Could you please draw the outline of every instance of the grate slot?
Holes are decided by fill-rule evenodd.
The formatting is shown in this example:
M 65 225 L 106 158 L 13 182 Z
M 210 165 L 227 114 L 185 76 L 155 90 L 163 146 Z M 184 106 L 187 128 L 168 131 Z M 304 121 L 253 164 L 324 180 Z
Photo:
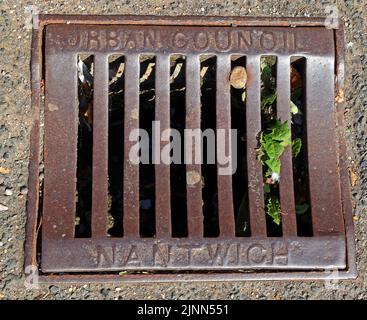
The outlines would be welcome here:
M 231 115 L 232 129 L 237 130 L 237 167 L 235 172 L 232 177 L 233 185 L 233 197 L 235 217 L 236 237 L 241 237 L 250 236 L 250 227 L 248 203 L 248 187 L 246 153 L 247 153 L 246 140 L 246 87 L 242 89 L 237 89 L 231 86 Z M 246 68 L 246 56 L 232 55 L 232 70 L 236 67 L 242 67 Z
M 170 55 L 170 62 L 170 126 L 172 129 L 172 140 L 178 147 L 176 148 L 182 151 L 171 155 L 174 161 L 170 166 L 170 175 L 171 193 L 170 202 L 172 210 L 171 219 L 172 237 L 174 238 L 187 237 L 188 233 L 187 224 L 186 175 L 186 170 L 183 158 L 184 156 L 184 144 L 181 138 L 184 136 L 186 105 L 186 78 L 185 74 L 186 70 L 186 60 L 185 56 L 179 55 Z
M 198 153 L 194 149 L 201 150 L 201 139 L 191 139 L 192 143 L 192 149 L 185 149 L 186 169 L 187 200 L 188 232 L 189 237 L 203 237 L 203 211 L 202 207 L 203 203 L 202 196 L 202 186 L 201 165 L 196 163 L 194 157 L 198 157 Z M 201 112 L 200 89 L 200 60 L 199 55 L 188 55 L 186 58 L 186 121 L 185 129 L 201 129 Z M 187 137 L 185 135 L 185 143 L 188 141 Z M 188 158 L 191 158 L 191 164 L 189 163 Z
M 121 237 L 123 233 L 122 217 L 123 217 L 122 193 L 123 173 L 123 162 L 124 150 L 121 146 L 124 140 L 124 131 L 123 127 L 124 111 L 124 94 L 123 90 L 124 86 L 124 71 L 125 67 L 124 56 L 111 54 L 109 58 L 109 107 L 108 160 L 109 166 L 108 170 L 109 180 L 109 193 L 108 234 L 112 237 Z
M 279 186 L 280 203 L 282 214 L 281 219 L 283 236 L 297 236 L 297 228 L 295 212 L 295 206 L 293 182 L 292 152 L 290 147 L 287 147 L 281 157 L 281 170 Z M 290 128 L 291 123 L 290 100 L 290 61 L 289 56 L 277 56 L 277 71 L 276 78 L 277 100 L 276 104 L 277 116 L 282 122 L 287 121 Z
M 93 163 L 92 176 L 93 180 L 92 191 L 92 238 L 98 238 L 106 237 L 107 233 L 108 192 L 108 105 L 108 90 L 109 74 L 108 57 L 104 54 L 96 54 L 94 62 L 95 69 L 94 78 L 93 109 Z
M 213 55 L 200 55 L 201 63 L 201 103 L 202 107 L 201 116 L 201 128 L 203 136 L 203 163 L 202 168 L 203 184 L 203 203 L 204 225 L 204 237 L 217 237 L 220 235 L 218 214 L 218 197 L 217 174 L 216 145 L 215 141 L 216 137 L 215 131 L 216 129 L 216 114 L 215 110 L 216 102 L 216 85 L 217 57 Z
M 248 189 L 248 197 L 250 216 L 251 237 L 259 236 L 266 237 L 266 224 L 264 208 L 263 179 L 262 166 L 257 157 L 258 137 L 255 133 L 261 132 L 260 87 L 261 87 L 260 76 L 260 55 L 249 55 L 247 58 L 247 70 L 248 78 L 246 100 L 246 128 L 247 150 Z
M 230 160 L 229 167 L 225 170 L 231 172 L 224 175 L 219 172 L 222 168 L 217 159 L 217 174 L 218 196 L 218 206 L 220 233 L 221 236 L 234 236 L 235 232 L 235 226 L 233 202 L 232 175 L 233 158 L 232 157 L 232 140 L 229 131 L 231 128 L 231 111 L 230 90 L 229 77 L 231 69 L 231 59 L 230 55 L 217 55 L 216 90 L 216 116 L 217 138 L 217 149 L 218 157 L 228 157 Z M 220 144 L 220 140 L 220 136 L 225 137 Z M 225 143 L 224 145 L 226 150 L 223 150 L 223 140 Z M 221 134 L 218 130 L 219 129 L 224 134 Z
M 157 237 L 167 237 L 171 236 L 171 204 L 168 200 L 171 198 L 170 171 L 170 166 L 160 161 L 155 167 L 155 174 L 156 178 L 155 183 L 156 223 L 156 233 Z M 170 55 L 161 54 L 156 56 L 156 77 L 155 81 L 156 85 L 156 94 L 155 121 L 160 121 L 160 135 L 165 130 L 170 128 Z M 168 143 L 160 141 L 160 151 Z
M 124 236 L 133 237 L 139 237 L 139 169 L 139 165 L 129 161 L 129 151 L 135 143 L 129 139 L 131 133 L 134 129 L 139 130 L 139 118 L 137 115 L 139 112 L 139 85 L 140 63 L 138 54 L 131 54 L 126 56 L 125 77 L 124 97 L 125 101 L 124 126 L 124 147 L 124 161 L 123 202 L 123 220 Z
M 340 185 L 338 179 L 338 163 L 335 143 L 330 142 L 336 140 L 335 120 L 334 109 L 334 58 L 326 57 L 317 57 L 311 56 L 306 58 L 306 118 L 307 136 L 309 180 L 313 231 L 314 235 L 333 234 L 339 234 L 343 233 L 344 228 L 340 201 L 341 197 Z M 323 88 L 321 95 L 320 88 Z M 321 73 L 324 77 L 319 77 Z M 312 109 L 312 113 L 308 111 Z
M 76 194 L 75 235 L 75 238 L 90 237 L 91 233 L 91 218 L 92 196 L 92 171 L 93 143 L 93 87 L 94 55 L 78 55 L 78 66 L 76 71 L 78 75 L 77 85 L 78 87 L 78 105 L 77 109 L 79 114 L 78 120 L 77 153 L 76 183 L 77 187 Z
M 139 109 L 138 115 L 132 115 L 139 118 L 140 138 L 141 140 L 136 143 L 140 147 L 139 151 L 141 155 L 139 166 L 139 210 L 140 214 L 139 229 L 140 237 L 152 237 L 155 235 L 156 223 L 155 217 L 156 213 L 155 208 L 155 163 L 159 163 L 159 152 L 156 157 L 155 152 L 156 148 L 155 143 L 156 135 L 159 140 L 159 133 L 154 132 L 152 126 L 154 124 L 155 112 L 155 103 L 156 99 L 155 92 L 155 83 L 156 61 L 155 56 L 151 55 L 141 55 L 139 59 L 140 61 L 140 68 Z
M 310 201 L 308 165 L 307 160 L 307 139 L 306 126 L 305 91 L 306 57 L 292 56 L 291 59 L 291 81 L 292 100 L 297 106 L 300 112 L 292 116 L 292 138 L 300 138 L 302 142 L 302 147 L 299 155 L 293 159 L 293 172 L 294 190 L 296 210 L 297 228 L 297 232 L 298 236 L 312 236 L 312 219 Z M 301 214 L 297 214 L 297 206 L 301 206 L 306 211 Z M 303 206 L 307 206 L 306 210 Z

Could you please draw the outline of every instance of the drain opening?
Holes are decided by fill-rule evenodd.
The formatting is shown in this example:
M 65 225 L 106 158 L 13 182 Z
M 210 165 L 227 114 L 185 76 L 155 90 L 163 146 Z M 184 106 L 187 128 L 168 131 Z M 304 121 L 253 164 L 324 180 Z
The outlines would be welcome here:
M 91 237 L 91 231 L 93 112 L 93 87 L 94 59 L 93 55 L 78 55 L 78 103 L 79 107 L 76 216 L 75 223 L 75 237 Z M 109 108 L 108 173 L 109 177 L 108 192 L 108 235 L 115 237 L 123 237 L 122 183 L 124 158 L 122 144 L 124 140 L 124 79 L 125 61 L 123 56 L 111 55 L 109 59 Z M 148 132 L 148 140 L 140 145 L 140 155 L 146 143 L 148 159 L 143 158 L 139 168 L 140 236 L 145 237 L 152 237 L 156 235 L 155 188 L 155 168 L 153 161 L 153 140 L 152 124 L 155 118 L 155 79 L 156 57 L 144 55 L 140 57 L 139 107 L 136 116 L 139 120 L 139 126 Z M 291 127 L 292 141 L 299 140 L 299 154 L 293 158 L 293 176 L 296 214 L 297 220 L 297 234 L 301 236 L 312 236 L 312 225 L 310 207 L 307 160 L 305 115 L 304 100 L 306 59 L 301 57 L 291 57 L 290 95 Z M 248 197 L 246 188 L 247 184 L 246 151 L 246 112 L 245 108 L 246 96 L 245 88 L 239 89 L 231 86 L 231 128 L 237 130 L 237 159 L 238 167 L 232 178 L 234 213 L 236 228 L 236 236 L 250 236 Z M 188 233 L 187 223 L 186 168 L 184 162 L 184 148 L 185 142 L 181 140 L 181 155 L 170 165 L 172 237 L 187 237 Z M 204 134 L 203 143 L 203 163 L 202 168 L 204 232 L 205 237 L 219 237 L 217 174 L 216 162 L 208 164 L 210 149 L 208 142 L 208 136 Z M 186 106 L 185 101 L 186 90 L 185 77 L 185 56 L 173 55 L 170 59 L 170 117 L 171 127 L 184 136 Z M 216 105 L 216 56 L 204 56 L 200 56 L 201 130 L 216 129 L 215 109 Z M 262 56 L 261 61 L 261 119 L 263 131 L 277 120 L 276 89 L 277 60 L 275 56 Z M 282 215 L 287 213 L 282 212 L 278 183 L 268 183 L 269 176 L 264 165 L 264 191 L 267 232 L 268 236 L 282 236 Z M 233 56 L 231 62 L 231 70 L 237 67 L 246 68 L 246 57 Z M 268 213 L 271 202 L 280 213 L 279 223 Z
M 124 132 L 123 128 L 124 118 L 124 92 L 123 92 L 125 77 L 124 78 L 125 64 L 125 60 L 124 56 L 114 55 L 110 55 L 108 60 L 109 68 L 109 111 L 108 150 L 108 165 L 109 187 L 108 212 L 108 234 L 113 237 L 119 237 L 123 236 L 123 223 L 122 219 L 123 213 L 122 193 L 123 171 L 123 163 L 124 157 L 122 143 L 124 140 Z
M 91 237 L 91 221 L 92 199 L 92 159 L 93 137 L 93 97 L 94 55 L 78 55 L 77 60 L 78 84 L 78 106 L 79 110 L 78 125 L 77 161 L 77 174 L 75 230 L 75 238 Z
M 202 192 L 203 201 L 204 229 L 204 237 L 219 237 L 218 204 L 217 176 L 216 161 L 216 145 L 215 141 L 216 119 L 216 114 L 215 110 L 216 106 L 216 64 L 217 60 L 215 56 L 203 56 L 200 57 L 200 69 L 201 103 L 201 129 L 203 133 L 203 143 L 202 147 L 203 153 L 203 164 L 201 168 L 202 172 L 203 187 Z
M 139 128 L 145 130 L 148 134 L 148 143 L 142 141 L 140 152 L 145 152 L 145 146 L 149 148 L 149 152 L 145 153 L 150 156 L 148 160 L 141 156 L 141 161 L 139 165 L 139 188 L 140 220 L 140 237 L 153 237 L 155 234 L 155 220 L 155 167 L 153 163 L 153 138 L 152 124 L 155 118 L 155 79 L 156 59 L 154 56 L 142 55 L 140 58 L 140 78 L 139 111 Z
M 186 176 L 186 167 L 184 163 L 184 144 L 181 140 L 181 153 L 179 156 L 180 159 L 171 164 L 170 169 L 171 197 L 171 205 L 172 211 L 171 213 L 172 237 L 188 237 L 187 207 Z M 186 76 L 185 72 L 186 68 L 186 58 L 181 55 L 172 55 L 170 58 L 170 123 L 171 128 L 179 132 L 180 137 L 184 137 L 186 106 Z
M 294 108 L 292 114 L 292 123 L 291 127 L 292 133 L 292 141 L 299 139 L 301 147 L 299 153 L 296 157 L 293 157 L 293 175 L 296 212 L 297 228 L 297 234 L 300 236 L 313 236 L 312 226 L 309 185 L 308 164 L 307 158 L 308 158 L 307 146 L 306 115 L 307 111 L 305 107 L 306 97 L 305 93 L 306 89 L 305 85 L 306 81 L 306 59 L 303 57 L 291 57 L 291 100 L 294 105 L 290 106 Z
M 235 141 L 237 149 L 237 169 L 232 177 L 234 210 L 235 218 L 235 228 L 237 237 L 250 236 L 250 223 L 248 197 L 247 186 L 248 186 L 246 152 L 246 82 L 242 79 L 243 83 L 241 83 L 241 76 L 237 82 L 231 85 L 231 128 L 237 130 L 237 141 Z M 241 71 L 246 70 L 246 57 L 242 56 L 233 56 L 231 60 L 231 70 L 237 70 Z
M 279 177 L 280 173 L 275 162 L 278 161 L 277 156 L 279 145 L 276 139 L 279 137 L 273 137 L 272 132 L 278 128 L 278 123 L 276 103 L 277 92 L 276 89 L 277 81 L 276 77 L 277 71 L 277 56 L 262 56 L 260 61 L 261 81 L 261 124 L 260 149 L 260 158 L 269 148 L 269 153 L 265 155 L 265 161 L 261 158 L 263 163 L 264 191 L 264 207 L 266 214 L 266 223 L 267 235 L 273 237 L 282 237 L 282 221 L 281 217 L 282 213 L 279 190 Z M 271 147 L 271 154 L 270 151 L 270 144 L 274 144 Z

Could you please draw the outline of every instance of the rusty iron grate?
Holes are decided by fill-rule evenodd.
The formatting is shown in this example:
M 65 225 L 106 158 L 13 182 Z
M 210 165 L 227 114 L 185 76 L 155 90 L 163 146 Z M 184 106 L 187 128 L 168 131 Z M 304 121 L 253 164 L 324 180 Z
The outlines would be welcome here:
M 330 277 L 330 270 L 338 270 L 335 277 L 351 278 L 356 276 L 349 185 L 343 135 L 343 30 L 324 28 L 322 19 L 194 18 L 94 16 L 61 16 L 45 15 L 40 17 L 39 28 L 33 32 L 32 65 L 32 89 L 35 118 L 31 134 L 31 145 L 27 234 L 25 265 L 38 265 L 43 281 L 155 281 L 200 280 L 290 279 L 318 279 Z M 303 82 L 305 166 L 308 172 L 305 181 L 309 206 L 309 222 L 303 225 L 296 213 L 297 187 L 290 149 L 283 154 L 279 194 L 282 211 L 281 226 L 274 228 L 265 214 L 262 164 L 258 161 L 259 133 L 262 129 L 261 108 L 261 60 L 262 56 L 275 56 L 276 63 L 277 116 L 283 121 L 291 119 L 290 105 L 292 61 L 299 61 Z M 128 133 L 154 120 L 160 120 L 161 130 L 175 126 L 183 128 L 242 128 L 245 145 L 238 153 L 245 166 L 245 175 L 218 175 L 218 165 L 134 165 L 127 159 L 133 143 Z M 233 110 L 233 91 L 230 87 L 229 78 L 232 67 L 243 64 L 248 74 L 245 108 L 239 113 Z M 93 78 L 86 110 L 80 111 L 82 88 L 78 79 L 78 61 L 89 67 Z M 247 199 L 248 214 L 245 234 L 237 233 L 236 213 L 240 205 L 238 189 L 242 187 Z M 183 90 L 177 89 L 177 96 L 172 97 L 172 74 L 180 63 Z M 203 66 L 213 73 L 208 92 L 202 92 L 201 71 Z M 92 122 L 93 130 L 81 129 L 80 115 L 90 112 L 85 128 Z M 152 80 L 146 97 L 142 96 L 142 76 Z M 117 68 L 123 79 L 112 84 Z M 92 177 L 89 187 L 83 184 L 86 175 Z M 121 106 L 115 119 L 113 105 Z M 144 75 L 151 65 L 154 69 L 150 75 Z M 44 165 L 44 173 L 40 174 L 39 164 Z M 150 112 L 143 108 L 144 104 L 150 104 Z M 173 116 L 172 105 L 178 105 Z M 112 87 L 119 89 L 111 95 Z M 113 130 L 110 123 L 117 123 Z

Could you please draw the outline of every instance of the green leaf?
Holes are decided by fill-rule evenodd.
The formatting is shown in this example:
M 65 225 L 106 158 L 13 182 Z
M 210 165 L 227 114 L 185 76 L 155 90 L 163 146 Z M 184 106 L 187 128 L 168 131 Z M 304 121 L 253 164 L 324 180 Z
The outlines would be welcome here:
M 308 211 L 309 207 L 310 206 L 306 203 L 304 204 L 302 204 L 296 205 L 296 213 L 301 215 L 302 214 L 306 213 Z
M 291 144 L 291 131 L 289 126 L 287 122 L 282 123 L 280 120 L 275 120 L 268 125 L 268 128 L 260 133 L 260 150 L 259 154 L 261 162 L 267 166 L 266 176 L 270 176 L 273 172 L 274 173 L 280 174 L 280 167 L 281 165 L 280 158 L 286 147 Z
M 300 99 L 302 94 L 302 88 L 298 88 L 294 90 L 291 95 L 291 99 L 292 101 L 296 101 Z
M 264 193 L 270 193 L 270 185 L 265 183 L 263 187 Z
M 276 57 L 274 56 L 265 56 L 260 59 L 260 68 L 262 72 L 266 67 L 268 67 L 270 68 L 276 64 Z
M 300 138 L 296 138 L 296 139 L 292 141 L 292 155 L 293 157 L 297 157 L 301 149 L 302 145 L 302 140 Z
M 280 174 L 280 170 L 281 164 L 280 159 L 276 158 L 271 158 L 267 160 L 266 159 L 265 163 L 268 167 L 272 173 L 277 173 L 278 175 Z
M 272 93 L 268 95 L 263 98 L 262 97 L 261 104 L 261 108 L 263 109 L 267 107 L 267 106 L 271 106 L 275 101 L 277 97 L 277 95 L 275 91 L 274 93 Z
M 279 201 L 277 197 L 273 195 L 270 195 L 267 201 L 266 210 L 267 214 L 274 220 L 272 221 L 278 225 L 280 224 L 281 217 L 280 216 L 280 206 Z
M 287 122 L 281 123 L 278 119 L 273 129 L 272 130 L 272 139 L 276 140 L 281 142 L 281 145 L 285 147 L 291 144 L 291 131 L 289 127 Z
M 284 147 L 282 146 L 280 141 L 278 141 L 274 140 L 272 136 L 268 135 L 269 136 L 265 136 L 263 142 L 263 151 L 267 156 L 269 158 L 279 158 L 279 157 L 282 153 L 284 151 Z
M 294 114 L 298 114 L 299 112 L 299 110 L 296 104 L 291 100 L 290 101 L 290 105 L 291 113 Z

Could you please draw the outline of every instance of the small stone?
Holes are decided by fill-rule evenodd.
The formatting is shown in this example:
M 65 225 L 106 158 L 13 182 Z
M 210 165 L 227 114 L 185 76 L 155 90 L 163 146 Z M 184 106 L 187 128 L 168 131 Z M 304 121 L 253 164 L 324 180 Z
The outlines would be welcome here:
M 16 268 L 17 262 L 15 259 L 10 259 L 6 264 L 6 266 L 10 269 L 14 268 L 15 266 Z
M 233 69 L 230 76 L 230 83 L 232 86 L 233 87 L 237 89 L 243 89 L 246 87 L 247 79 L 247 72 L 245 68 L 241 66 L 237 66 L 233 68 Z
M 50 286 L 49 289 L 49 291 L 53 294 L 59 293 L 60 289 L 56 286 Z
M 186 181 L 188 185 L 193 185 L 201 181 L 201 176 L 198 172 L 194 171 L 188 171 L 186 175 Z
M 0 204 L 0 211 L 7 211 L 9 208 L 6 206 L 2 204 Z
M 103 288 L 100 292 L 104 297 L 107 297 L 109 295 L 110 289 Z
M 10 196 L 14 193 L 13 192 L 10 188 L 6 188 L 4 193 L 6 196 Z
M 24 195 L 26 195 L 28 192 L 28 188 L 24 186 L 20 188 L 20 193 Z

